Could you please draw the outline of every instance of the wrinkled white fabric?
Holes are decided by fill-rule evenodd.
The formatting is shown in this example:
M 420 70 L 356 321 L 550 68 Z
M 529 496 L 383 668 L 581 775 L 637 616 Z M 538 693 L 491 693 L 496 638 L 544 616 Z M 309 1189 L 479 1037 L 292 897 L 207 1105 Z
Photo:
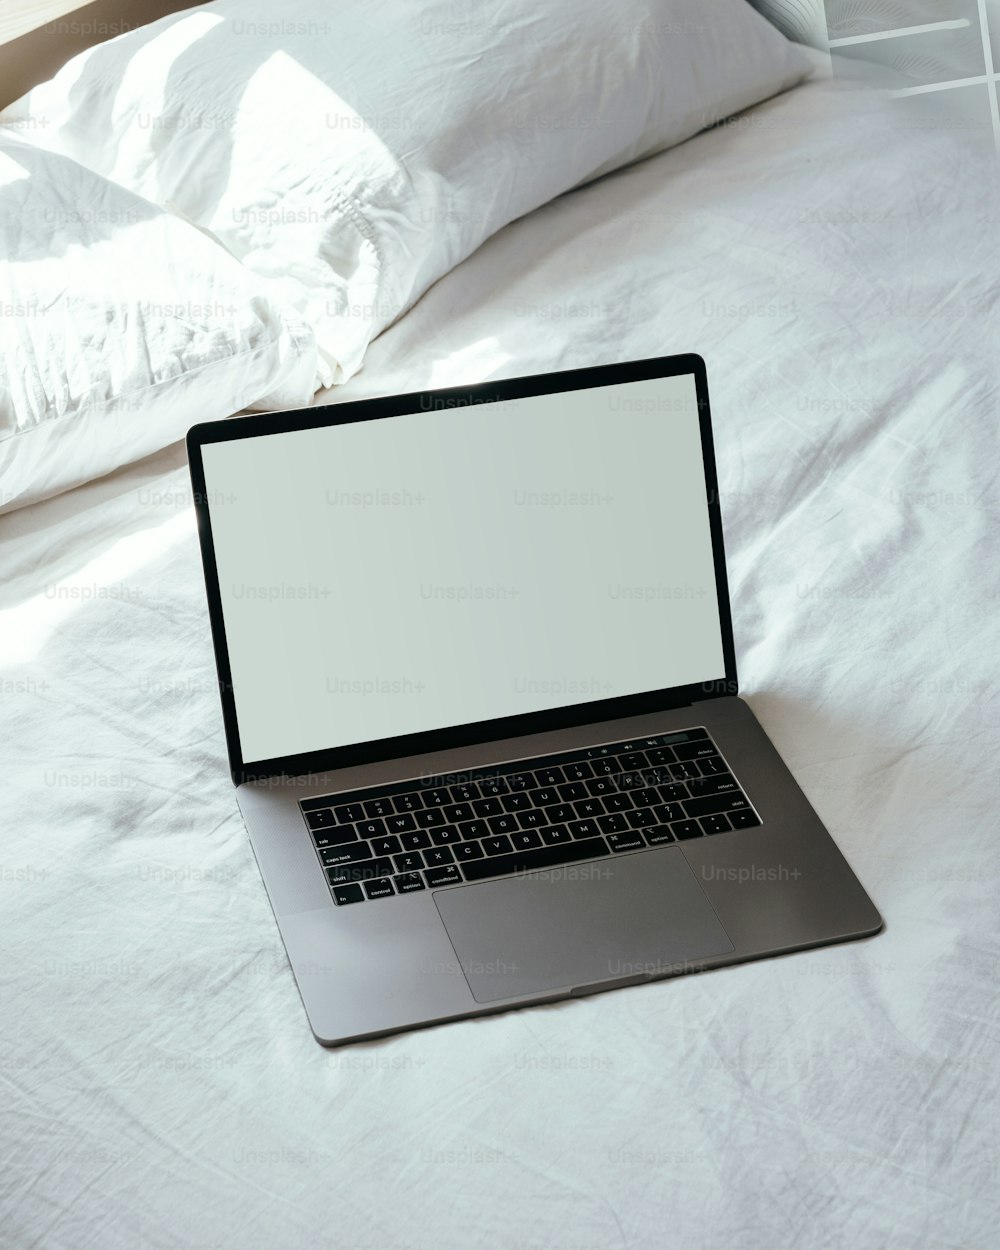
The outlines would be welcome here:
M 82 54 L 3 114 L 39 140 L 206 228 L 314 327 L 324 359 L 317 385 L 341 381 L 357 370 L 369 340 L 498 228 L 581 182 L 672 144 L 798 81 L 809 67 L 804 54 L 742 0 L 511 0 L 499 7 L 493 2 L 325 0 L 217 0 L 136 30 Z
M 497 235 L 385 335 L 338 398 L 694 349 L 708 360 L 739 663 L 744 693 L 887 921 L 877 938 L 325 1052 L 312 1041 L 229 783 L 188 485 L 180 448 L 4 520 L 0 533 L 4 772 L 3 937 L 4 1239 L 49 1250 L 304 1250 L 308 1247 L 709 1250 L 993 1250 L 998 1220 L 996 1043 L 998 1026 L 997 651 L 997 332 L 996 165 L 971 155 L 963 140 L 907 127 L 907 114 L 821 83 L 799 88 L 714 132 L 553 204 Z
M 0 510 L 52 495 L 154 452 L 183 436 L 194 420 L 226 417 L 248 406 L 293 407 L 308 403 L 314 390 L 316 347 L 312 330 L 266 295 L 259 280 L 198 230 L 60 154 L 42 150 L 0 129 Z

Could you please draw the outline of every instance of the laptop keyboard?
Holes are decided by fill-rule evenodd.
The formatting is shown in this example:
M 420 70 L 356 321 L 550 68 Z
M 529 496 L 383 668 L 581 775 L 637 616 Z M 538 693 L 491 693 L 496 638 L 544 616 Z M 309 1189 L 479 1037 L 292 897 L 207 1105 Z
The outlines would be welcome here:
M 387 898 L 432 888 L 533 871 L 758 826 L 760 820 L 705 728 L 694 729 L 444 775 L 304 800 L 300 804 L 337 906 Z

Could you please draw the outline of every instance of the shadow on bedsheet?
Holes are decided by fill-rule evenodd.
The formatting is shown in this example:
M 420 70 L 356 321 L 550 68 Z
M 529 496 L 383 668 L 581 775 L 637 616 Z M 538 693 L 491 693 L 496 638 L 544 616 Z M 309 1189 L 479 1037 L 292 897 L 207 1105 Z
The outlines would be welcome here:
M 163 210 L 110 184 L 106 204 L 94 202 L 100 184 L 93 174 L 71 158 L 39 149 L 24 141 L 4 145 L 3 156 L 21 167 L 27 176 L 17 178 L 0 186 L 0 215 L 6 237 L 16 240 L 13 259 L 20 265 L 39 260 L 60 259 L 71 249 L 82 245 L 91 248 L 116 238 L 124 228 L 164 217 Z
M 0 552 L 5 574 L 0 581 L 0 607 L 13 607 L 37 592 L 41 567 L 30 559 L 21 565 L 16 557 L 21 549 L 44 550 L 44 577 L 47 584 L 56 584 L 71 577 L 124 538 L 160 527 L 169 516 L 193 509 L 184 443 L 177 442 L 150 456 L 59 495 L 16 510 L 4 516 Z

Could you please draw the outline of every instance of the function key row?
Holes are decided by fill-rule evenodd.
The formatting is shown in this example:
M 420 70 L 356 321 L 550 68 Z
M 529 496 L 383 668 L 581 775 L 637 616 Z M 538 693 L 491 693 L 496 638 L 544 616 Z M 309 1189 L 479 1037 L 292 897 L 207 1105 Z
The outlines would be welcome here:
M 434 777 L 376 786 L 353 792 L 302 800 L 299 805 L 304 812 L 333 806 L 360 805 L 403 797 L 409 794 L 418 795 L 425 801 L 419 805 L 431 806 L 426 800 L 427 792 L 443 791 L 448 793 L 453 787 L 472 784 L 481 786 L 504 781 L 510 789 L 529 788 L 531 783 L 526 778 L 532 773 L 552 773 L 553 781 L 535 784 L 555 784 L 555 769 L 567 770 L 576 765 L 600 763 L 610 758 L 652 752 L 656 758 L 650 757 L 649 764 L 669 763 L 697 757 L 691 753 L 701 744 L 708 747 L 704 754 L 715 753 L 706 729 L 700 727 L 674 733 L 640 738 L 583 750 L 577 750 Z M 575 779 L 568 771 L 564 779 Z

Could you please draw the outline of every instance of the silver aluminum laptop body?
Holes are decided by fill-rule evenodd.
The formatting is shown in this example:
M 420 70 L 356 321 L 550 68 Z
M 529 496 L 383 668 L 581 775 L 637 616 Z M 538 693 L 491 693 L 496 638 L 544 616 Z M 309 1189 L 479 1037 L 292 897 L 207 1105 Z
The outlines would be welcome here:
M 314 1035 L 328 1045 L 617 987 L 877 933 L 881 917 L 746 704 L 738 697 L 704 363 L 688 355 L 195 426 L 188 442 L 230 761 L 239 804 Z M 341 820 L 363 812 L 409 824 L 424 851 L 382 841 Z M 478 798 L 485 819 L 465 807 L 469 794 L 486 796 L 499 775 L 504 798 Z M 348 875 L 381 863 L 378 878 Z M 416 829 L 412 801 L 431 827 Z M 428 866 L 442 854 L 456 865 Z

